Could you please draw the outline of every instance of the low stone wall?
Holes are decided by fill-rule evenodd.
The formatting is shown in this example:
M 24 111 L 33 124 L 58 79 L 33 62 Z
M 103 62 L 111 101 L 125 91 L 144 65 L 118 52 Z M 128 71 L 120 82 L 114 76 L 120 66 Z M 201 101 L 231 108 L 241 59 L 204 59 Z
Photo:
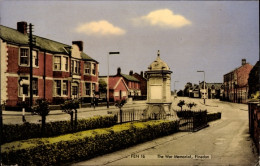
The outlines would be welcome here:
M 260 102 L 258 101 L 250 101 L 249 103 L 248 101 L 248 105 L 249 121 L 249 128 L 250 136 L 252 137 L 257 149 L 258 153 L 260 152 L 260 146 L 259 142 L 260 138 Z

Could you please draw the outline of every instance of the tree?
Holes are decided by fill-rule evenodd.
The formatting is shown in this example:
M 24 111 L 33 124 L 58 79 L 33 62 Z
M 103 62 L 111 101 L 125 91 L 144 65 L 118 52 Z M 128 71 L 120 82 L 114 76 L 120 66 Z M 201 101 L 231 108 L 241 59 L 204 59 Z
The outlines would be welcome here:
M 190 92 L 188 91 L 192 89 L 192 83 L 188 82 L 185 86 L 184 91 L 184 96 L 189 96 L 190 94 L 189 95 Z
M 49 106 L 49 102 L 45 99 L 37 99 L 36 102 L 35 106 L 32 107 L 32 113 L 40 115 L 42 118 L 42 133 L 44 136 L 45 132 L 46 116 L 48 115 L 50 111 Z
M 99 79 L 98 83 L 99 81 L 99 92 L 102 93 L 106 93 L 107 91 L 107 84 L 103 79 Z
M 64 104 L 62 104 L 60 105 L 63 112 L 64 112 L 70 115 L 71 117 L 71 127 L 73 131 L 73 114 L 75 110 L 75 129 L 77 126 L 77 108 L 79 108 L 79 100 L 75 99 L 69 99 L 65 101 Z
M 115 101 L 115 106 L 118 107 L 120 112 L 119 111 L 120 115 L 120 123 L 122 123 L 122 107 L 126 104 L 126 100 L 124 98 L 123 100 L 119 100 Z
M 194 108 L 197 104 L 193 102 L 194 103 L 190 103 L 186 104 L 191 110 L 193 106 Z
M 181 106 L 181 110 L 182 112 L 182 108 L 185 104 L 185 101 L 184 100 L 180 100 L 178 104 L 177 104 L 180 108 Z

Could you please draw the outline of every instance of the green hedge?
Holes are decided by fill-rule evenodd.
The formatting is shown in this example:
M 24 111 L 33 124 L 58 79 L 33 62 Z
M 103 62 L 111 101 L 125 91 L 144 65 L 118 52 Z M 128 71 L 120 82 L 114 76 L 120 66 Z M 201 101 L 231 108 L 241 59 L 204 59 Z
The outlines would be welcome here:
M 179 121 L 174 121 L 156 120 L 158 121 L 138 122 L 127 123 L 107 128 L 91 130 L 49 138 L 40 138 L 14 142 L 5 144 L 2 147 L 2 158 L 3 164 L 35 165 L 59 165 L 76 161 L 85 160 L 100 155 L 120 149 L 125 148 L 138 143 L 146 141 L 178 131 Z
M 109 127 L 115 125 L 117 122 L 117 117 L 112 115 L 108 115 L 110 116 L 98 116 L 86 119 L 79 119 L 77 125 L 77 129 L 72 130 L 70 121 L 58 121 L 47 123 L 46 124 L 46 131 L 44 137 L 50 137 L 79 131 L 88 130 L 92 129 Z M 4 124 L 3 127 L 2 143 L 5 143 L 19 140 L 23 140 L 33 138 L 41 137 L 41 124 L 25 123 L 23 124 Z
M 207 120 L 208 122 L 213 121 L 219 119 L 221 119 L 221 112 L 216 112 L 218 113 L 211 113 L 207 114 Z

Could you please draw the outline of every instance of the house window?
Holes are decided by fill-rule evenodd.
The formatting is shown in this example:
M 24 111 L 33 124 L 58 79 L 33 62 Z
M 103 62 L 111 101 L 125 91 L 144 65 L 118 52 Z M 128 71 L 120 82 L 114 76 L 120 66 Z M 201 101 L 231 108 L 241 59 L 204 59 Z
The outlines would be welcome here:
M 32 82 L 32 86 L 33 94 L 34 95 L 38 96 L 38 78 L 33 78 Z
M 19 93 L 21 97 L 23 94 L 26 96 L 30 95 L 29 94 L 29 84 L 24 84 L 20 85 L 20 86 L 19 90 L 20 88 Z M 29 80 L 28 77 L 20 77 L 19 84 L 22 82 L 24 82 L 24 80 Z
M 78 86 L 72 86 L 72 95 L 77 96 L 78 92 Z
M 96 64 L 94 62 L 92 65 L 92 74 L 95 75 L 96 75 Z
M 63 81 L 63 85 L 62 92 L 63 90 L 63 95 L 68 95 L 68 81 Z
M 68 59 L 69 61 L 68 57 L 65 57 L 65 71 L 68 71 L 69 68 Z
M 85 83 L 85 94 L 89 96 L 90 96 L 90 83 Z
M 80 61 L 73 60 L 72 63 L 72 72 L 76 74 L 80 74 Z
M 20 65 L 29 65 L 29 49 L 27 48 L 20 48 Z
M 54 88 L 55 96 L 61 96 L 61 80 L 55 80 L 54 83 Z
M 94 82 L 92 85 L 92 93 L 95 94 L 95 87 L 96 87 Z
M 55 56 L 54 59 L 54 70 L 61 70 L 61 57 L 59 56 Z
M 34 63 L 34 67 L 38 67 L 39 65 L 38 51 L 33 51 L 33 57 Z
M 84 67 L 85 74 L 90 74 L 90 71 L 91 63 L 87 62 L 85 62 Z

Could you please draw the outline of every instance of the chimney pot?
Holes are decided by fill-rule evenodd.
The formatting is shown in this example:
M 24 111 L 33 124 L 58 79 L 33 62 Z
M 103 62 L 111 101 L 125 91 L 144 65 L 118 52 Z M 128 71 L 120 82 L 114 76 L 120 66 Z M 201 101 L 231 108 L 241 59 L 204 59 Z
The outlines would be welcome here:
M 133 70 L 130 70 L 129 75 L 133 75 Z
M 80 51 L 83 51 L 83 41 L 73 41 L 72 44 L 74 44 L 78 46 Z
M 19 22 L 17 22 L 17 31 L 18 31 L 24 34 L 27 34 L 27 22 L 23 21 Z
M 242 65 L 245 65 L 246 63 L 246 59 L 242 59 Z

